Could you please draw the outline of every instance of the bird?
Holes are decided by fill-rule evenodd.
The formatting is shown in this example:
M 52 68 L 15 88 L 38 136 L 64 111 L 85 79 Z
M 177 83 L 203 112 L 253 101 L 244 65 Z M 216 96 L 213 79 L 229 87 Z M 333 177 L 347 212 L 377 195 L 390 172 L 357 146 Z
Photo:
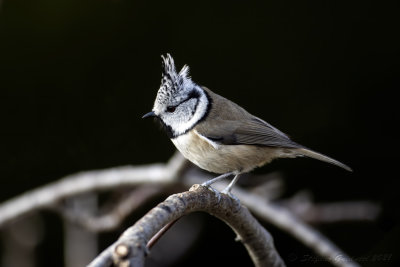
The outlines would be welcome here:
M 161 55 L 163 68 L 161 83 L 152 110 L 145 114 L 142 118 L 154 117 L 160 123 L 175 146 L 183 155 L 187 159 L 199 167 L 207 171 L 218 174 L 218 176 L 201 184 L 208 187 L 221 179 L 235 175 L 232 180 L 222 193 L 230 194 L 233 187 L 238 180 L 241 174 L 246 173 L 269 163 L 274 159 L 281 158 L 309 157 L 336 165 L 348 171 L 353 171 L 350 167 L 330 157 L 310 149 L 291 140 L 288 135 L 279 130 L 267 122 L 253 115 L 237 104 L 215 93 L 206 87 L 195 83 L 189 75 L 189 66 L 185 64 L 178 73 L 171 54 Z

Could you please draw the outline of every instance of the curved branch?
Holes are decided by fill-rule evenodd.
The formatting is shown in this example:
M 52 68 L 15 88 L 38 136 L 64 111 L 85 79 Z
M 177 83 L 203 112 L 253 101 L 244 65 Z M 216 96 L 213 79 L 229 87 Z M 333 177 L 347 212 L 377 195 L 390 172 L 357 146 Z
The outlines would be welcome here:
M 241 193 L 237 193 L 237 196 L 247 205 L 251 206 L 253 212 L 270 223 L 271 223 L 284 231 L 290 234 L 317 253 L 319 255 L 326 259 L 335 266 L 342 267 L 355 267 L 360 265 L 350 257 L 330 240 L 318 231 L 305 223 L 292 214 L 290 211 L 285 208 L 272 203 L 264 203 L 264 205 L 259 204 L 262 199 L 260 197 L 247 194 L 241 190 Z
M 248 192 L 236 186 L 233 190 L 234 195 L 238 197 L 244 205 L 246 205 L 254 214 L 287 233 L 291 235 L 305 245 L 312 249 L 317 254 L 326 259 L 335 266 L 342 267 L 356 267 L 360 265 L 338 247 L 335 244 L 316 229 L 308 225 L 299 219 L 286 208 L 273 203 L 265 198 Z M 188 185 L 204 180 L 204 176 L 192 173 L 184 175 L 184 182 Z M 221 190 L 227 186 L 228 182 L 222 181 L 217 184 L 213 185 L 217 190 Z
M 86 209 L 72 209 L 61 204 L 54 208 L 63 218 L 70 222 L 77 224 L 86 229 L 92 232 L 102 232 L 114 230 L 120 226 L 125 219 L 139 207 L 155 196 L 161 194 L 165 191 L 165 188 L 157 185 L 141 185 L 134 188 L 128 195 L 117 202 L 111 209 L 111 211 L 105 214 L 97 216 L 88 213 Z
M 153 164 L 139 167 L 131 166 L 84 172 L 68 176 L 60 180 L 50 184 L 23 194 L 0 204 L 0 227 L 9 222 L 27 213 L 33 212 L 38 209 L 53 207 L 61 200 L 83 193 L 92 192 L 98 190 L 111 189 L 123 186 L 132 186 L 140 184 L 157 184 L 162 186 L 174 184 L 184 184 L 189 186 L 195 183 L 200 183 L 207 179 L 212 177 L 204 173 L 200 174 L 195 172 L 187 173 L 180 177 L 184 169 L 187 165 L 187 161 L 177 152 L 167 164 Z M 234 191 L 235 195 L 251 210 L 266 221 L 273 224 L 284 231 L 287 232 L 312 249 L 318 254 L 326 258 L 333 264 L 337 266 L 358 266 L 356 262 L 352 260 L 327 238 L 317 231 L 300 220 L 286 209 L 268 201 L 263 197 L 254 195 L 235 186 Z M 226 187 L 227 183 L 220 182 L 214 185 L 217 189 Z
M 144 183 L 149 184 L 153 183 L 158 184 L 170 184 L 177 180 L 181 171 L 185 166 L 186 161 L 177 151 L 167 164 L 153 164 L 135 167 L 129 166 L 93 171 L 89 171 L 67 176 L 58 181 L 54 182 L 50 184 L 27 192 L 5 202 L 0 205 L 0 226 L 18 217 L 35 210 L 51 206 L 63 199 L 82 193 L 99 190 L 114 188 L 121 186 L 142 184 Z
M 146 244 L 164 225 L 186 214 L 197 211 L 204 211 L 222 220 L 232 228 L 243 243 L 254 263 L 256 267 L 267 266 L 286 266 L 276 250 L 273 243 L 273 239 L 269 233 L 263 228 L 244 206 L 227 195 L 221 194 L 216 194 L 207 188 L 200 185 L 193 185 L 189 191 L 182 193 L 172 195 L 149 212 L 134 225 L 126 230 L 118 240 L 99 255 L 88 267 L 92 267 L 111 266 L 112 262 L 120 266 L 144 266 L 144 260 L 147 250 Z

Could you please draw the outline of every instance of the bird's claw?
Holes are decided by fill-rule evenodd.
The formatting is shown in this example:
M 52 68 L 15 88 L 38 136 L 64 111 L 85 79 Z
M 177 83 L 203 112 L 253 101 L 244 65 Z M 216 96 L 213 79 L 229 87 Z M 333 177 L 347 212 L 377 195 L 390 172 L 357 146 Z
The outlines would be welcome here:
M 209 190 L 213 192 L 214 192 L 214 193 L 217 198 L 218 202 L 220 202 L 221 198 L 221 192 L 217 190 L 209 185 L 206 184 L 206 182 L 202 184 L 201 185 L 208 188 L 208 190 Z
M 229 189 L 228 191 L 226 187 L 221 193 L 224 194 L 228 195 L 228 196 L 239 203 L 240 203 L 239 197 L 238 199 Z

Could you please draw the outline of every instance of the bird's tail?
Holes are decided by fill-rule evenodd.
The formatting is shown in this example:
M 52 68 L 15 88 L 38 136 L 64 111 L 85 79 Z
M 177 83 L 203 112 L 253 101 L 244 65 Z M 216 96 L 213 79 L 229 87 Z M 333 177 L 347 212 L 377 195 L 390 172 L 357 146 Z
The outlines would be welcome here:
M 352 169 L 348 166 L 338 161 L 320 153 L 316 152 L 306 148 L 299 148 L 295 151 L 301 155 L 305 156 L 319 160 L 338 166 L 348 171 L 352 172 Z

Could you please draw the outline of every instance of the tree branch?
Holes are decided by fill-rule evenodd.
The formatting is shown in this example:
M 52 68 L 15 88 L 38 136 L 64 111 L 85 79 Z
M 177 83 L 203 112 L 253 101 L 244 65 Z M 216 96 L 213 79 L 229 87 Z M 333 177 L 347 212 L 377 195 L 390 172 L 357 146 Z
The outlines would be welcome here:
M 136 209 L 142 205 L 151 198 L 158 194 L 160 194 L 165 191 L 163 187 L 156 185 L 141 185 L 134 189 L 125 197 L 120 200 L 110 208 L 110 212 L 97 216 L 89 213 L 84 209 L 77 210 L 66 207 L 60 204 L 56 209 L 62 217 L 71 222 L 79 225 L 92 232 L 102 232 L 114 230 L 121 225 L 124 219 L 128 216 Z
M 269 223 L 273 224 L 278 228 L 291 235 L 310 248 L 315 251 L 315 253 L 326 259 L 334 265 L 340 267 L 354 267 L 359 265 L 354 261 L 331 241 L 318 231 L 305 223 L 299 219 L 283 206 L 279 206 L 271 202 L 266 198 L 259 196 L 255 194 L 251 194 L 237 186 L 233 188 L 233 194 L 239 198 L 243 204 L 249 208 L 252 212 Z M 185 175 L 184 181 L 189 185 L 195 181 L 200 183 L 202 179 L 207 180 L 204 175 L 200 175 L 193 172 Z M 223 181 L 213 185 L 217 190 L 221 190 L 229 184 Z
M 154 184 L 162 187 L 173 185 L 184 185 L 188 186 L 205 181 L 212 176 L 203 172 L 196 171 L 192 172 L 186 172 L 182 176 L 184 168 L 187 166 L 187 161 L 177 152 L 167 164 L 154 164 L 136 167 L 132 166 L 85 172 L 65 177 L 59 181 L 31 191 L 14 198 L 0 205 L 0 227 L 10 221 L 30 212 L 47 207 L 53 207 L 61 200 L 83 193 L 92 192 L 97 190 L 112 189 L 124 186 L 132 186 L 140 184 Z M 268 200 L 267 196 L 258 196 L 236 186 L 233 191 L 236 196 L 251 210 L 261 218 L 295 237 L 300 241 L 311 248 L 319 255 L 330 260 L 335 266 L 357 266 L 357 264 L 353 261 L 335 245 L 328 239 L 316 230 L 299 219 L 295 216 L 287 209 Z M 214 185 L 218 189 L 227 185 L 227 183 L 221 182 Z
M 99 255 L 88 267 L 96 267 L 111 266 L 112 262 L 120 266 L 144 266 L 144 258 L 146 255 L 146 245 L 151 238 L 164 226 L 169 222 L 174 220 L 186 214 L 197 211 L 203 211 L 213 215 L 227 223 L 235 232 L 240 240 L 243 242 L 256 267 L 267 266 L 286 266 L 274 246 L 272 237 L 256 220 L 245 207 L 227 195 L 221 194 L 217 195 L 205 187 L 199 185 L 195 185 L 188 191 L 183 193 L 172 195 L 149 212 L 133 226 L 127 229 L 117 241 Z
M 130 185 L 131 186 L 145 183 L 148 184 L 154 183 L 160 185 L 170 184 L 176 181 L 179 177 L 179 175 L 185 166 L 186 160 L 177 151 L 167 164 L 153 164 L 135 167 L 129 166 L 93 171 L 89 171 L 67 176 L 58 181 L 54 182 L 50 184 L 27 192 L 5 202 L 0 205 L 0 226 L 18 217 L 35 210 L 51 206 L 66 198 L 86 192 L 113 188 Z
M 292 213 L 299 217 L 304 221 L 314 224 L 319 223 L 333 223 L 347 221 L 375 221 L 381 212 L 381 207 L 377 204 L 370 201 L 348 201 L 324 203 L 314 203 L 312 200 L 311 193 L 302 191 L 290 198 L 279 202 L 281 204 L 288 208 Z

